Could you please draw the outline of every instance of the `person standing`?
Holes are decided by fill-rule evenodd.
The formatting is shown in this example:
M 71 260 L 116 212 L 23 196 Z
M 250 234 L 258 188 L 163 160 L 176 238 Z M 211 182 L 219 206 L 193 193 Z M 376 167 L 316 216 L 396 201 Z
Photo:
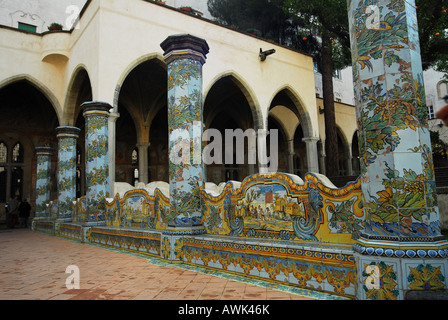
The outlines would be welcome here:
M 27 222 L 30 215 L 31 206 L 30 205 L 27 201 L 27 199 L 25 199 L 20 203 L 19 208 L 20 226 L 21 227 L 27 228 Z

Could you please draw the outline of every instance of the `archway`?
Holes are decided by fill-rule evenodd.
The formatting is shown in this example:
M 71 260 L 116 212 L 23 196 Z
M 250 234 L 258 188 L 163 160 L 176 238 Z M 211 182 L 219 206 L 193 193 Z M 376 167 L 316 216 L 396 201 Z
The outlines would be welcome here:
M 117 105 L 120 116 L 117 121 L 116 132 L 116 174 L 115 178 L 117 182 L 127 182 L 132 184 L 137 181 L 147 183 L 151 180 L 161 177 L 166 181 L 166 177 L 162 173 L 162 166 L 159 173 L 153 173 L 153 165 L 159 166 L 150 161 L 155 149 L 163 148 L 160 143 L 166 140 L 166 156 L 168 152 L 168 140 L 167 117 L 163 113 L 167 114 L 167 71 L 164 62 L 156 58 L 148 58 L 137 65 L 127 74 L 120 88 L 117 100 Z M 132 158 L 133 154 L 137 154 L 138 159 Z M 156 129 L 152 130 L 153 125 Z
M 228 157 L 232 159 L 231 163 L 225 161 L 226 152 L 225 143 L 230 143 L 229 139 L 225 139 L 226 130 L 233 130 L 241 129 L 244 133 L 248 129 L 256 129 L 254 118 L 254 109 L 247 98 L 245 91 L 241 89 L 242 83 L 232 75 L 227 75 L 216 81 L 209 91 L 205 100 L 204 107 L 204 117 L 205 129 L 217 129 L 221 133 L 222 143 L 222 163 L 206 164 L 206 172 L 207 180 L 218 184 L 225 181 L 234 180 L 241 181 L 248 175 L 254 173 L 256 164 L 250 163 L 248 155 L 248 142 L 245 138 L 244 157 L 243 164 L 237 164 L 237 148 L 235 140 L 233 138 L 233 155 Z
M 288 172 L 298 175 L 302 177 L 309 171 L 317 172 L 318 164 L 313 162 L 310 169 L 310 159 L 315 159 L 316 163 L 318 158 L 317 153 L 317 138 L 313 137 L 313 130 L 310 117 L 307 111 L 304 107 L 299 98 L 290 88 L 286 87 L 277 92 L 272 100 L 269 111 L 270 115 L 274 116 L 284 124 L 285 134 L 286 140 L 283 147 L 283 155 L 287 157 Z M 310 149 L 312 152 L 308 154 Z
M 8 84 L 0 88 L 0 142 L 0 203 L 4 203 L 10 196 L 30 200 L 30 204 L 34 207 L 35 203 L 35 193 L 36 167 L 35 146 L 49 146 L 57 150 L 57 142 L 55 134 L 55 129 L 59 124 L 56 108 L 45 93 L 41 89 L 42 85 L 36 86 L 34 82 L 24 78 Z M 52 175 L 55 176 L 57 154 L 53 156 Z M 52 184 L 50 188 L 53 198 L 57 195 L 56 184 Z M 4 205 L 0 205 L 0 209 L 4 210 Z
M 269 115 L 268 120 L 268 125 L 269 135 L 273 135 L 273 131 L 276 130 L 277 134 L 277 140 L 271 140 L 269 136 L 267 139 L 267 156 L 271 158 L 271 157 L 275 156 L 277 157 L 276 167 L 271 169 L 276 169 L 275 172 L 292 173 L 289 169 L 289 157 L 288 142 L 287 135 L 283 126 L 281 122 L 274 117 Z M 271 143 L 278 143 L 275 149 L 271 144 Z M 275 164 L 271 164 L 272 167 Z M 278 153 L 275 155 L 274 153 Z
M 78 198 L 86 194 L 85 183 L 85 120 L 81 110 L 81 105 L 86 102 L 92 101 L 93 97 L 90 79 L 87 70 L 80 66 L 75 72 L 70 83 L 68 92 L 67 93 L 64 116 L 65 122 L 68 126 L 74 126 L 81 129 L 77 143 L 77 178 L 76 176 L 77 194 Z

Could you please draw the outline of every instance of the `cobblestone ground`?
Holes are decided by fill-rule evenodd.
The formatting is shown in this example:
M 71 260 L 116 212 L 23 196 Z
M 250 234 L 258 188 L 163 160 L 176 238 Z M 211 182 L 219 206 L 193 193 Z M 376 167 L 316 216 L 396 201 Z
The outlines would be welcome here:
M 313 300 L 312 296 L 296 294 L 194 271 L 178 267 L 153 264 L 144 257 L 125 253 L 54 237 L 24 229 L 0 230 L 0 300 L 110 300 L 114 299 L 125 300 L 265 300 L 279 299 L 284 300 Z M 66 280 L 72 275 L 66 272 L 66 268 L 71 265 L 78 266 L 80 273 L 80 289 L 67 289 Z

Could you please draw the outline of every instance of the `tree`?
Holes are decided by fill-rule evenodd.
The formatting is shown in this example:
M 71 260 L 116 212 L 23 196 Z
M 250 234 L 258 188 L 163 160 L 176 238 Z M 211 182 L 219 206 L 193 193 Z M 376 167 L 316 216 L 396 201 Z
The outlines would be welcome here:
M 224 25 L 235 28 L 238 30 L 276 41 L 281 44 L 284 44 L 284 40 L 288 37 L 288 33 L 290 29 L 290 23 L 288 20 L 288 15 L 283 11 L 282 6 L 283 0 L 247 0 L 243 1 L 239 0 L 208 0 L 207 4 L 210 14 L 217 19 L 218 22 Z
M 333 80 L 333 76 L 335 68 L 339 69 L 351 65 L 350 41 L 348 23 L 348 16 L 346 0 L 285 0 L 284 5 L 285 11 L 295 20 L 303 33 L 308 29 L 309 35 L 302 38 L 296 45 L 300 49 L 314 55 L 322 74 L 323 97 L 325 120 L 325 133 L 326 137 L 325 146 L 326 157 L 331 157 L 332 161 L 326 161 L 326 175 L 330 177 L 338 175 L 338 162 L 339 164 L 337 132 L 335 116 Z M 314 40 L 312 44 L 306 42 L 311 40 Z
M 425 70 L 432 66 L 436 71 L 445 72 L 445 77 L 448 81 L 448 15 L 447 11 L 448 7 L 448 2 L 445 0 L 416 0 L 420 42 L 423 68 Z

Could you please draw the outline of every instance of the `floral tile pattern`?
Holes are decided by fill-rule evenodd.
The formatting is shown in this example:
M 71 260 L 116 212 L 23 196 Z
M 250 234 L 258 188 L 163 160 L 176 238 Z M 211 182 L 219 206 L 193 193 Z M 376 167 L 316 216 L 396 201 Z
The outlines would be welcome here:
M 72 218 L 73 201 L 76 200 L 76 160 L 77 152 L 76 148 L 77 144 L 77 140 L 80 129 L 72 127 L 57 127 L 58 137 L 58 166 L 57 170 L 58 186 L 58 219 L 71 220 Z
M 36 189 L 36 210 L 35 217 L 38 219 L 46 219 L 46 206 L 50 200 L 50 192 L 51 172 L 50 174 L 51 165 L 52 149 L 45 147 L 36 148 L 37 162 Z
M 395 0 L 391 1 L 351 0 L 349 7 L 354 75 L 360 144 L 362 182 L 367 186 L 363 189 L 364 209 L 369 218 L 366 222 L 366 232 L 375 236 L 388 236 L 402 238 L 432 237 L 440 235 L 439 213 L 435 197 L 435 181 L 425 102 L 425 96 L 418 40 L 415 5 L 414 1 Z
M 85 222 L 90 223 L 105 222 L 105 200 L 109 195 L 109 174 L 108 151 L 108 117 L 110 106 L 99 102 L 83 103 L 85 121 L 86 135 L 86 194 L 87 214 Z
M 201 224 L 201 204 L 200 191 L 204 183 L 204 169 L 202 161 L 201 145 L 202 139 L 202 63 L 196 60 L 188 59 L 176 59 L 168 64 L 168 121 L 170 160 L 169 168 L 170 190 L 170 198 L 171 206 L 169 214 L 170 224 L 181 227 L 197 225 Z

